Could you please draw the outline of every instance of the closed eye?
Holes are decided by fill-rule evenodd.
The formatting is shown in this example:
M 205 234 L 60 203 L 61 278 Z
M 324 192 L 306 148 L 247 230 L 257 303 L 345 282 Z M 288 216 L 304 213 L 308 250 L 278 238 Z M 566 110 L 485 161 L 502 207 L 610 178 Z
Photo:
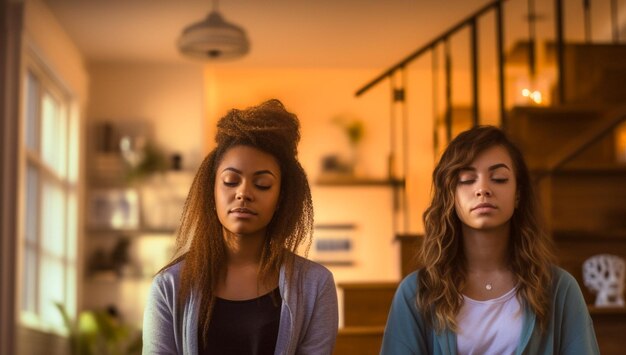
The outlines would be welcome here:
M 257 188 L 261 190 L 268 190 L 273 186 L 268 186 L 256 185 Z
M 508 182 L 509 179 L 507 178 L 493 178 L 492 180 L 497 183 L 502 184 Z
M 475 180 L 474 179 L 470 179 L 468 180 L 462 180 L 458 182 L 459 184 L 468 185 L 469 185 L 475 182 Z
M 234 187 L 238 185 L 240 183 L 236 182 L 227 182 L 225 181 L 223 182 L 225 186 L 232 187 Z

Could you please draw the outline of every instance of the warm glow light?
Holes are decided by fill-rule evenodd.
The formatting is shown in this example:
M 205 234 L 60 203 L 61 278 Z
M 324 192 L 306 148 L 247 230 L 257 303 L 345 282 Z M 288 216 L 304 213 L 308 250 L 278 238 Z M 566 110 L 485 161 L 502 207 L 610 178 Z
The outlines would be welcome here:
M 542 96 L 540 92 L 539 91 L 535 91 L 531 94 L 531 98 L 535 103 L 540 104 L 542 103 Z
M 542 104 L 543 100 L 543 98 L 541 92 L 537 90 L 531 92 L 529 89 L 525 88 L 523 89 L 522 90 L 522 96 L 523 96 L 527 98 L 535 104 Z

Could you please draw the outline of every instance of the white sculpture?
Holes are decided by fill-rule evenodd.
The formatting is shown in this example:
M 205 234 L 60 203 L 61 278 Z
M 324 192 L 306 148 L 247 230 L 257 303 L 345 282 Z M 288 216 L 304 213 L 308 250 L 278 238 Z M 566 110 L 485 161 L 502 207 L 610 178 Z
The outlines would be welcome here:
M 624 289 L 625 263 L 623 259 L 614 255 L 603 254 L 596 255 L 586 260 L 583 264 L 583 277 L 585 286 L 597 294 L 595 305 L 599 307 L 607 307 L 624 306 Z

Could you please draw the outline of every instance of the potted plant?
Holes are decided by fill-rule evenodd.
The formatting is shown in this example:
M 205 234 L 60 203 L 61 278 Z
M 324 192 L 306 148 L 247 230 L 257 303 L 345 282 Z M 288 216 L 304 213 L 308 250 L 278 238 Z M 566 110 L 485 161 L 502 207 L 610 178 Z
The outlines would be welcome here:
M 71 355 L 137 355 L 141 354 L 142 348 L 142 339 L 139 331 L 121 322 L 116 316 L 114 311 L 84 311 L 80 312 L 74 321 L 70 318 L 65 308 L 62 304 L 56 303 L 56 306 L 62 316 L 68 335 L 69 346 Z

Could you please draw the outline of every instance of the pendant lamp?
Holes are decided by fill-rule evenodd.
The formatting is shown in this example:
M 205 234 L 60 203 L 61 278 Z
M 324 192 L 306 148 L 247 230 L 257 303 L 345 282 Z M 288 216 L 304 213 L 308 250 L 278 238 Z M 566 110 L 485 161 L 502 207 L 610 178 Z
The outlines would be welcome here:
M 177 42 L 178 47 L 181 53 L 186 56 L 197 59 L 212 61 L 232 60 L 243 56 L 249 52 L 249 42 L 245 30 L 241 27 L 231 23 L 227 22 L 217 10 L 217 1 L 213 1 L 213 9 L 204 20 L 191 24 L 184 29 Z

